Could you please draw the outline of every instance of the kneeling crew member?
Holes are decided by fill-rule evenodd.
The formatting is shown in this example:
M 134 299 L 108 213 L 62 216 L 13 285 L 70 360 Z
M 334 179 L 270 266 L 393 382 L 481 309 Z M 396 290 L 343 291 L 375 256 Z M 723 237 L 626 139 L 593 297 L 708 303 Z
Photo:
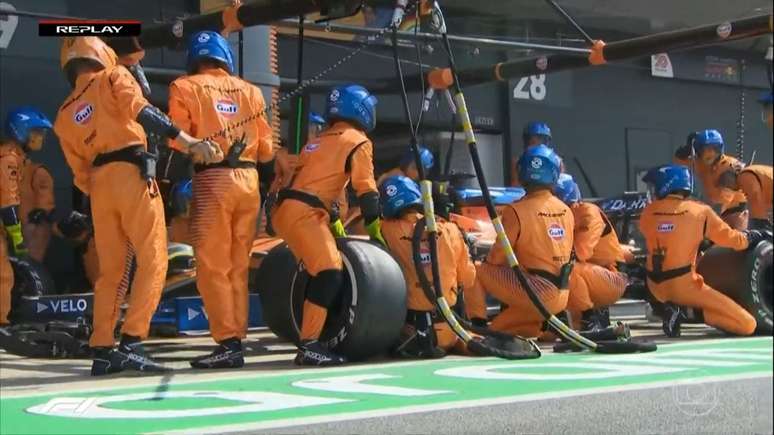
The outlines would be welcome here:
M 54 129 L 59 137 L 63 152 L 73 173 L 75 186 L 90 197 L 100 274 L 95 286 L 94 305 L 94 329 L 89 344 L 96 349 L 91 374 L 102 375 L 128 369 L 143 371 L 160 371 L 165 369 L 145 355 L 141 342 L 148 334 L 150 320 L 156 309 L 165 280 L 167 265 L 167 241 L 163 205 L 155 180 L 155 160 L 147 153 L 146 131 L 152 131 L 178 141 L 181 147 L 189 148 L 199 159 L 212 160 L 222 157 L 211 144 L 196 139 L 174 126 L 166 115 L 147 101 L 136 81 L 126 68 L 116 66 L 116 54 L 97 37 L 64 38 L 61 51 L 61 66 L 73 89 L 59 110 Z M 129 304 L 121 330 L 121 342 L 115 350 L 114 331 L 130 281 L 130 271 L 133 258 L 136 264 Z
M 603 329 L 609 326 L 609 312 L 606 308 L 618 301 L 625 291 L 628 279 L 626 275 L 617 271 L 618 263 L 625 262 L 624 253 L 620 245 L 615 229 L 604 213 L 597 205 L 582 201 L 579 188 L 570 174 L 561 174 L 555 191 L 557 196 L 571 208 L 575 220 L 574 235 L 574 247 L 577 260 L 573 268 L 568 305 L 568 309 L 574 316 L 581 315 L 581 331 Z
M 202 296 L 208 316 L 212 338 L 219 345 L 211 354 L 194 359 L 190 365 L 195 368 L 219 368 L 240 367 L 244 365 L 241 341 L 247 334 L 249 301 L 248 282 L 249 254 L 253 243 L 260 204 L 259 181 L 256 163 L 273 160 L 272 132 L 265 115 L 265 101 L 259 88 L 233 75 L 234 70 L 233 57 L 227 41 L 217 32 L 202 31 L 192 37 L 188 52 L 188 75 L 175 80 L 170 86 L 169 104 L 171 121 L 199 137 L 217 136 L 213 140 L 227 157 L 219 163 L 196 165 L 193 181 L 193 195 L 190 222 L 190 235 L 197 263 L 197 287 Z
M 382 233 L 389 249 L 400 264 L 404 274 L 408 291 L 408 313 L 400 344 L 397 350 L 400 356 L 419 358 L 431 358 L 444 356 L 446 351 L 454 349 L 461 353 L 466 353 L 465 345 L 437 312 L 432 300 L 428 299 L 420 284 L 414 262 L 412 242 L 417 222 L 423 218 L 421 193 L 417 184 L 406 176 L 394 176 L 385 180 L 380 187 L 380 197 L 385 220 L 382 225 Z M 457 303 L 458 291 L 472 288 L 475 282 L 475 267 L 470 258 L 467 246 L 458 227 L 453 223 L 438 221 L 438 261 L 441 268 L 441 288 L 444 296 L 451 307 Z M 421 255 L 425 276 L 432 277 L 430 260 L 426 253 Z M 422 252 L 430 252 L 424 235 L 420 244 Z
M 565 309 L 568 301 L 567 283 L 573 246 L 574 217 L 569 207 L 552 194 L 560 173 L 561 160 L 556 153 L 544 144 L 528 149 L 518 161 L 520 181 L 528 193 L 523 199 L 504 208 L 502 214 L 502 221 L 509 241 L 529 282 L 548 310 L 554 315 Z M 531 302 L 518 280 L 516 274 L 508 264 L 504 250 L 498 242 L 492 248 L 486 260 L 477 269 L 477 290 L 484 290 L 508 306 L 492 322 L 491 329 L 527 337 L 539 336 L 545 320 Z M 468 313 L 473 318 L 486 318 L 486 312 Z
M 646 207 L 640 219 L 640 229 L 645 238 L 648 252 L 646 267 L 648 288 L 659 301 L 666 303 L 663 327 L 666 336 L 679 337 L 681 323 L 686 317 L 683 306 L 700 310 L 697 316 L 709 325 L 736 335 L 751 335 L 756 329 L 756 319 L 730 298 L 705 284 L 702 276 L 696 273 L 696 259 L 700 244 L 706 238 L 720 246 L 738 250 L 742 250 L 755 245 L 765 237 L 757 230 L 742 232 L 733 229 L 727 224 L 707 205 L 688 198 L 693 189 L 693 181 L 688 167 L 677 165 L 666 165 L 650 170 L 643 178 L 657 199 Z
M 690 134 L 686 144 L 675 152 L 675 163 L 686 166 L 695 165 L 696 175 L 701 182 L 706 200 L 711 206 L 719 208 L 721 218 L 734 229 L 743 230 L 747 228 L 749 215 L 745 196 L 742 191 L 731 187 L 723 181 L 730 175 L 741 170 L 745 166 L 739 160 L 724 153 L 725 147 L 723 138 L 719 130 L 710 129 Z
M 277 206 L 272 215 L 273 224 L 279 236 L 285 240 L 296 258 L 302 261 L 311 278 L 304 303 L 300 338 L 301 342 L 295 363 L 299 365 L 338 365 L 346 362 L 345 358 L 336 354 L 318 341 L 327 316 L 327 311 L 335 299 L 343 283 L 343 268 L 341 256 L 330 228 L 332 205 L 350 181 L 357 195 L 368 233 L 383 244 L 380 228 L 379 197 L 373 173 L 373 146 L 366 134 L 374 129 L 376 124 L 376 99 L 362 86 L 351 84 L 335 88 L 329 93 L 326 103 L 326 115 L 329 125 L 317 138 L 307 143 L 300 154 L 298 166 L 289 187 L 280 191 Z
M 726 172 L 725 183 L 728 187 L 734 190 L 741 190 L 744 194 L 748 204 L 750 216 L 749 225 L 751 229 L 758 229 L 760 230 L 771 229 L 772 221 L 772 203 L 774 200 L 774 194 L 772 186 L 772 166 L 755 164 L 746 167 L 740 171 L 736 172 L 730 171 Z

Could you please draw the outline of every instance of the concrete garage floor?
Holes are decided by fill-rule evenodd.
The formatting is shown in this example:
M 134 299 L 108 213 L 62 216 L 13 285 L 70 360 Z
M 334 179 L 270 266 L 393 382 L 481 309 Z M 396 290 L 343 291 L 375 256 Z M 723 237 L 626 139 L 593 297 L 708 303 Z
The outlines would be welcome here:
M 732 377 L 715 376 L 691 381 L 690 385 L 662 383 L 616 386 L 490 401 L 474 400 L 439 406 L 419 407 L 391 405 L 376 411 L 305 417 L 302 411 L 276 421 L 260 421 L 244 424 L 235 419 L 221 424 L 212 419 L 211 426 L 190 426 L 190 420 L 179 419 L 180 425 L 161 430 L 129 425 L 106 426 L 118 433 L 148 432 L 177 433 L 320 433 L 343 434 L 377 433 L 414 434 L 437 433 L 580 433 L 718 433 L 772 433 L 772 410 L 771 343 L 769 339 L 752 357 L 765 362 L 769 374 L 759 372 Z M 245 381 L 244 390 L 250 390 L 249 382 L 257 382 L 260 388 L 281 392 L 260 379 L 291 379 L 312 373 L 318 377 L 350 375 L 374 366 L 395 371 L 405 363 L 381 360 L 330 370 L 299 369 L 291 364 L 295 348 L 264 329 L 250 333 L 246 341 L 247 365 L 241 370 L 201 372 L 188 369 L 187 359 L 209 351 L 213 344 L 208 336 L 150 340 L 147 347 L 157 359 L 176 369 L 172 374 L 153 377 L 119 376 L 97 379 L 89 378 L 89 360 L 30 360 L 0 352 L 0 418 L 0 433 L 37 433 L 34 424 L 44 422 L 47 433 L 60 433 L 48 421 L 73 422 L 71 418 L 34 415 L 22 409 L 14 410 L 15 403 L 36 396 L 49 398 L 78 396 L 89 390 L 96 397 L 109 396 L 118 390 L 147 386 L 162 391 L 192 388 L 186 384 L 225 385 Z M 739 343 L 703 325 L 686 325 L 681 340 L 666 340 L 661 337 L 660 324 L 645 320 L 642 303 L 621 303 L 614 308 L 612 317 L 629 322 L 635 336 L 661 343 Z M 534 364 L 561 365 L 574 357 L 551 356 L 550 346 L 544 345 L 545 356 Z M 84 426 L 79 433 L 98 433 L 105 430 Z M 448 357 L 447 361 L 475 361 L 471 358 Z M 745 356 L 736 352 L 731 359 Z M 417 382 L 413 387 L 428 388 Z

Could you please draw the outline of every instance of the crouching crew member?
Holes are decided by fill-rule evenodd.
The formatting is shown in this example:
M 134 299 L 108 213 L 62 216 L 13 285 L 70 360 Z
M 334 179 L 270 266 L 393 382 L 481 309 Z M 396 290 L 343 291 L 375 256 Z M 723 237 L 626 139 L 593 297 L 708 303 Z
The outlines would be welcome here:
M 195 368 L 217 368 L 240 367 L 244 365 L 241 341 L 247 334 L 249 305 L 248 284 L 249 253 L 255 236 L 260 200 L 257 162 L 268 162 L 273 159 L 272 132 L 265 115 L 266 106 L 260 89 L 234 75 L 233 55 L 227 41 L 217 32 L 205 31 L 193 35 L 188 52 L 187 75 L 176 80 L 170 85 L 169 102 L 171 120 L 198 137 L 211 137 L 226 157 L 219 163 L 195 165 L 190 223 L 190 237 L 195 254 L 197 267 L 197 287 L 202 296 L 208 316 L 212 338 L 219 345 L 211 354 L 194 359 L 190 365 Z
M 573 240 L 574 217 L 569 207 L 552 194 L 560 173 L 561 162 L 556 153 L 545 145 L 539 145 L 527 150 L 518 161 L 520 181 L 527 193 L 523 199 L 504 208 L 502 214 L 502 220 L 508 239 L 531 286 L 552 314 L 557 314 L 565 309 L 568 301 L 567 281 L 569 277 Z M 545 320 L 531 302 L 518 280 L 516 274 L 508 264 L 503 247 L 499 243 L 494 245 L 487 258 L 477 269 L 477 291 L 484 290 L 508 306 L 492 322 L 491 329 L 527 337 L 539 336 Z M 486 312 L 475 313 L 469 312 L 471 318 L 486 318 Z M 474 304 L 481 307 L 485 304 Z
M 675 152 L 675 163 L 687 166 L 694 165 L 695 172 L 702 185 L 706 201 L 712 206 L 718 208 L 721 218 L 734 229 L 743 230 L 747 228 L 748 222 L 748 216 L 747 205 L 744 193 L 740 190 L 732 188 L 724 181 L 732 174 L 741 170 L 745 166 L 739 160 L 724 153 L 725 149 L 723 137 L 718 130 L 710 129 L 690 134 L 686 144 Z
M 757 230 L 742 232 L 733 229 L 727 224 L 707 205 L 688 198 L 692 191 L 693 183 L 689 168 L 678 165 L 665 165 L 651 170 L 642 178 L 648 185 L 655 200 L 644 209 L 640 221 L 640 229 L 645 238 L 648 252 L 646 267 L 648 288 L 659 301 L 666 303 L 663 327 L 666 336 L 679 337 L 681 322 L 686 319 L 685 306 L 695 309 L 698 320 L 703 320 L 706 324 L 736 335 L 751 335 L 756 329 L 756 319 L 730 298 L 705 284 L 702 276 L 696 273 L 696 259 L 700 244 L 706 238 L 720 246 L 738 250 L 757 245 L 765 236 Z
M 361 86 L 351 84 L 334 88 L 326 99 L 326 115 L 329 125 L 318 137 L 307 143 L 300 154 L 298 166 L 288 188 L 281 190 L 278 196 L 278 204 L 272 215 L 273 224 L 279 236 L 285 240 L 296 258 L 302 261 L 311 278 L 304 303 L 299 348 L 295 363 L 301 365 L 336 365 L 346 363 L 345 358 L 334 353 L 318 341 L 326 319 L 328 308 L 335 299 L 343 283 L 343 269 L 341 256 L 330 228 L 332 205 L 350 181 L 357 195 L 368 233 L 383 244 L 380 227 L 379 198 L 373 172 L 373 146 L 366 134 L 375 129 L 377 99 Z
M 419 181 L 419 173 L 417 169 L 413 150 L 409 149 L 401 156 L 400 165 L 382 174 L 377 180 L 377 184 L 380 185 L 389 178 L 395 176 L 404 176 L 414 181 Z M 435 158 L 432 152 L 427 148 L 423 146 L 419 146 L 420 157 L 426 176 L 429 176 L 432 169 L 435 163 Z
M 585 331 L 603 329 L 609 326 L 609 312 L 607 307 L 618 301 L 623 294 L 627 284 L 627 276 L 617 271 L 618 264 L 625 262 L 624 252 L 621 247 L 615 229 L 604 213 L 597 205 L 582 201 L 579 187 L 569 174 L 561 174 L 556 189 L 556 195 L 571 208 L 575 220 L 574 235 L 574 245 L 576 260 L 573 268 L 568 306 L 573 318 L 581 317 L 580 329 Z
M 389 249 L 396 258 L 404 273 L 408 292 L 408 309 L 407 322 L 403 330 L 400 343 L 397 349 L 398 354 L 405 357 L 426 358 L 442 357 L 448 351 L 453 349 L 460 353 L 467 353 L 464 344 L 435 309 L 433 301 L 427 297 L 420 283 L 415 266 L 412 242 L 415 236 L 422 237 L 420 244 L 420 252 L 425 276 L 432 276 L 426 233 L 415 234 L 417 222 L 423 218 L 421 193 L 417 184 L 406 176 L 394 176 L 384 180 L 380 187 L 380 196 L 382 203 L 382 210 L 385 220 L 382 225 L 382 233 Z M 440 288 L 451 307 L 456 304 L 459 291 L 472 288 L 475 281 L 475 267 L 471 261 L 467 246 L 458 227 L 453 223 L 438 221 L 438 262 L 441 267 Z
M 102 375 L 128 369 L 143 371 L 160 371 L 165 369 L 145 355 L 141 342 L 148 334 L 150 320 L 156 309 L 165 280 L 167 265 L 167 241 L 162 201 L 154 179 L 155 161 L 146 151 L 146 129 L 178 141 L 181 148 L 188 148 L 200 159 L 211 161 L 222 157 L 212 145 L 194 138 L 173 125 L 169 118 L 146 100 L 134 78 L 126 68 L 116 66 L 116 54 L 97 37 L 64 38 L 61 50 L 61 66 L 73 89 L 59 110 L 54 129 L 59 137 L 64 154 L 74 176 L 74 183 L 81 191 L 90 196 L 100 274 L 95 286 L 94 307 L 94 330 L 89 343 L 96 350 L 91 375 Z M 121 342 L 115 350 L 114 331 L 130 281 L 130 270 L 134 259 L 136 264 L 129 304 L 121 330 Z

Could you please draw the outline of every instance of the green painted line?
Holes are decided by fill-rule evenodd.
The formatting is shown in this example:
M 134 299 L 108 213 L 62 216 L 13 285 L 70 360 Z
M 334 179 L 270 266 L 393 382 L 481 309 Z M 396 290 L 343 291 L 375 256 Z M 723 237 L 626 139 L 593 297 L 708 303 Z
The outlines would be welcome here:
M 201 382 L 174 383 L 110 390 L 83 391 L 0 399 L 0 433 L 60 434 L 134 433 L 181 431 L 199 432 L 260 425 L 289 425 L 291 421 L 323 421 L 376 413 L 401 413 L 433 406 L 458 407 L 535 397 L 561 397 L 591 391 L 611 391 L 669 385 L 678 389 L 686 383 L 772 375 L 772 339 L 760 338 L 684 343 L 661 346 L 659 352 L 639 355 L 549 354 L 538 360 L 508 361 L 489 358 L 467 358 L 403 364 L 387 364 L 332 370 L 308 370 L 269 375 L 250 373 L 243 377 Z M 670 363 L 657 363 L 660 358 Z

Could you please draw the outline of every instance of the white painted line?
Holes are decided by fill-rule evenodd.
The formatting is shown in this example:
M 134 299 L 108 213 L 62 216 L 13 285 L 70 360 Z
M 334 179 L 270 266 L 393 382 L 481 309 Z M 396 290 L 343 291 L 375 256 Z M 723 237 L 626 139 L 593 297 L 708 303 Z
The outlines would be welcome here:
M 589 395 L 604 394 L 671 387 L 675 385 L 676 380 L 670 380 L 644 384 L 591 388 L 559 392 L 530 394 L 489 399 L 480 399 L 438 404 L 412 406 L 401 408 L 366 411 L 300 418 L 294 418 L 262 422 L 206 427 L 199 427 L 192 429 L 150 433 L 155 434 L 182 435 L 186 434 L 220 434 L 232 432 L 282 428 L 383 417 L 478 407 L 566 398 Z M 752 373 L 679 380 L 681 386 L 692 384 L 698 384 L 764 378 L 772 378 L 772 372 Z

